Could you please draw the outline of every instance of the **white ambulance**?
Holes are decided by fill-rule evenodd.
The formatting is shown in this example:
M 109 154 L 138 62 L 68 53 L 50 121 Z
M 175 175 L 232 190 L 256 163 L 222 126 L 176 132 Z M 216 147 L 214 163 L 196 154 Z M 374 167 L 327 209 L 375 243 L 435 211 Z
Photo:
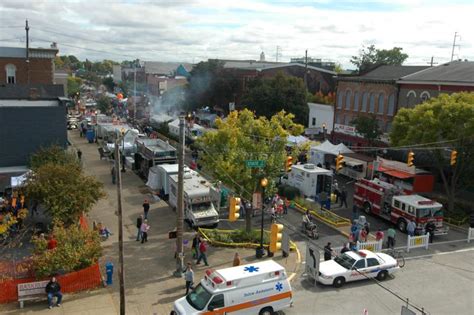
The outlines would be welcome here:
M 272 260 L 268 260 L 251 264 L 217 270 L 207 270 L 203 280 L 186 296 L 174 301 L 174 310 L 170 315 L 182 315 L 215 314 L 224 315 L 236 314 L 269 315 L 292 306 L 292 294 L 291 287 L 284 268 Z

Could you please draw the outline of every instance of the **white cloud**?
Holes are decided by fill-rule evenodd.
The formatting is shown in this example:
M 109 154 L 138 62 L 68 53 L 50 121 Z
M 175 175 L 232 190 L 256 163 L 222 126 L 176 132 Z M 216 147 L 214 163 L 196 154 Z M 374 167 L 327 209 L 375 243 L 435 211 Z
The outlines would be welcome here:
M 363 44 L 375 44 L 377 48 L 403 47 L 410 57 L 407 64 L 425 64 L 433 55 L 436 62 L 449 62 L 454 31 L 461 34 L 459 57 L 474 60 L 474 36 L 470 13 L 474 11 L 474 5 L 467 1 L 411 0 L 381 0 L 310 1 L 300 0 L 295 4 L 290 1 L 213 0 L 111 1 L 32 1 L 18 0 L 0 2 L 0 16 L 3 26 L 20 26 L 16 28 L 2 28 L 0 39 L 24 37 L 23 20 L 30 19 L 32 46 L 45 46 L 49 44 L 38 40 L 57 41 L 61 54 L 74 54 L 81 58 L 98 59 L 107 58 L 116 60 L 138 58 L 146 60 L 178 60 L 194 62 L 208 58 L 257 59 L 261 50 L 265 51 L 268 60 L 274 59 L 277 45 L 282 47 L 282 60 L 303 55 L 306 48 L 310 56 L 337 61 L 350 68 L 350 56 L 357 54 Z M 1 42 L 1 46 L 18 45 L 18 40 L 14 42 Z M 99 52 L 78 49 L 69 46 L 83 47 L 103 51 Z

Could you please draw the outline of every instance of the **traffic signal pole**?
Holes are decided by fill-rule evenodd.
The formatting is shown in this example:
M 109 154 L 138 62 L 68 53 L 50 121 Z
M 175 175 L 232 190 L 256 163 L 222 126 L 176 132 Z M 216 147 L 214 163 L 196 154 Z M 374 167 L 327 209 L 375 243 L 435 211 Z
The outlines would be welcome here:
M 260 182 L 260 183 L 262 190 L 262 200 L 261 219 L 261 225 L 260 246 L 261 247 L 257 248 L 256 254 L 256 258 L 262 258 L 264 253 L 263 239 L 264 227 L 264 219 L 265 199 L 265 186 L 266 188 L 268 182 L 266 178 L 262 178 Z

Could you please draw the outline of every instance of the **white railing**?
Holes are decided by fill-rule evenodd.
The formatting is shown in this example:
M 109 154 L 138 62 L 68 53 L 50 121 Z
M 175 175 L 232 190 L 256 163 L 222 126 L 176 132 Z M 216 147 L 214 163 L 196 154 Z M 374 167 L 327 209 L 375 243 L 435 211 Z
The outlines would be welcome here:
M 429 234 L 425 234 L 427 235 L 413 236 L 408 235 L 407 246 L 407 252 L 408 252 L 411 250 L 409 249 L 423 247 L 426 249 L 428 249 L 429 241 Z
M 468 236 L 467 241 L 469 244 L 471 240 L 474 240 L 474 228 L 469 227 L 468 232 Z
M 379 241 L 357 242 L 357 250 L 365 249 L 374 252 L 378 252 L 382 251 L 383 240 L 379 240 Z

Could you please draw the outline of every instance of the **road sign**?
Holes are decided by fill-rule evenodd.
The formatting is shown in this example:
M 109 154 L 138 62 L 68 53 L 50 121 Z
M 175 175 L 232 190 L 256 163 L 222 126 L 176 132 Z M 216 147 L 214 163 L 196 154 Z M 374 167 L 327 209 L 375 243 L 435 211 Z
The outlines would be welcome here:
M 306 243 L 306 256 L 305 273 L 309 276 L 314 279 L 315 285 L 319 270 L 320 254 L 318 249 L 313 245 L 309 243 Z
M 263 160 L 246 160 L 246 166 L 249 168 L 261 168 L 265 167 L 265 161 Z

